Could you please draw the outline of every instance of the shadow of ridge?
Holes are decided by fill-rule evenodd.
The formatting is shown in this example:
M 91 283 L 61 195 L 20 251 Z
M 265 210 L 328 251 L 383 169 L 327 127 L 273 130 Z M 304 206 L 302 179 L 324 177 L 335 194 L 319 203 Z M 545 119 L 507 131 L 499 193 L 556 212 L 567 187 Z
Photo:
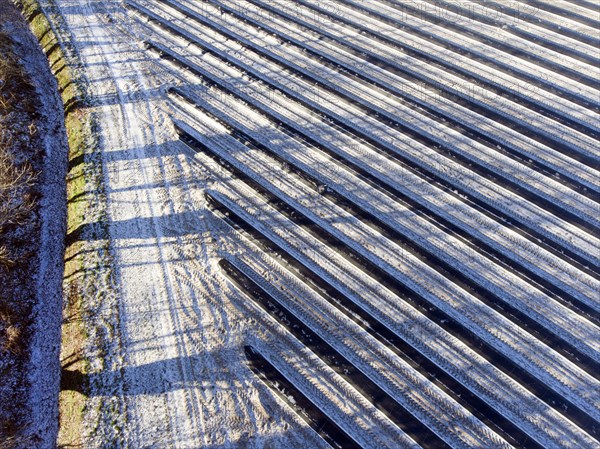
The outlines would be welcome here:
M 287 425 L 285 431 L 264 435 L 252 435 L 249 430 L 244 431 L 237 439 L 233 438 L 226 443 L 217 443 L 198 446 L 185 446 L 194 449 L 254 449 L 258 447 L 265 449 L 331 449 L 331 447 L 315 433 L 308 433 L 312 430 L 298 428 L 293 425 Z M 157 449 L 156 443 L 142 446 L 138 449 Z M 260 440 L 260 445 L 257 445 L 257 440 Z M 68 449 L 65 445 L 64 449 Z
M 158 225 L 162 237 L 179 237 L 196 234 L 201 232 L 201 211 L 193 211 L 155 217 L 134 218 L 117 221 L 101 221 L 89 223 L 84 223 L 74 230 L 68 233 L 66 237 L 66 245 L 68 246 L 77 241 L 91 241 L 104 239 L 105 235 L 101 230 L 108 225 L 110 232 L 110 238 L 113 240 L 126 239 L 148 239 L 157 238 L 156 231 L 156 225 Z
M 73 244 L 80 241 L 92 241 L 105 239 L 105 234 L 103 230 L 108 223 L 105 221 L 99 221 L 95 222 L 81 224 L 75 229 L 69 232 L 65 236 L 65 244 L 67 248 Z
M 62 369 L 61 378 L 61 391 L 69 390 L 78 392 L 87 397 L 114 396 L 117 390 L 115 386 L 121 383 L 125 386 L 123 395 L 160 395 L 180 389 L 195 387 L 200 387 L 203 380 L 200 367 L 193 369 L 197 359 L 193 357 L 175 358 L 153 362 L 136 367 L 130 367 L 120 371 L 108 371 L 96 374 L 85 374 L 78 370 Z M 313 443 L 310 447 L 321 448 L 328 447 L 317 434 L 310 430 L 298 428 L 285 416 L 292 411 L 282 406 L 264 389 L 259 387 L 260 403 L 262 407 L 268 407 L 272 412 L 272 419 L 285 421 L 287 430 L 273 435 L 260 436 L 265 448 L 297 447 L 303 448 L 302 441 Z M 250 430 L 246 430 L 233 442 L 236 448 L 254 448 L 257 436 L 252 434 Z M 173 380 L 173 373 L 181 373 L 181 366 L 191 362 L 191 376 L 185 376 L 189 380 L 183 381 L 181 375 L 178 380 Z M 231 447 L 231 442 L 227 444 L 212 444 L 200 446 L 197 449 L 223 449 Z M 251 383 L 255 382 L 253 373 L 248 369 L 246 377 Z M 154 443 L 147 446 L 140 446 L 148 449 L 157 447 Z M 231 391 L 234 396 L 240 395 L 241 391 Z M 79 446 L 62 445 L 65 449 Z M 211 388 L 220 388 L 215 385 Z M 317 444 L 322 441 L 322 445 Z
M 173 358 L 149 363 L 135 367 L 128 367 L 123 370 L 107 371 L 91 374 L 86 374 L 76 369 L 72 370 L 64 367 L 61 370 L 61 381 L 60 385 L 61 391 L 69 390 L 78 392 L 88 397 L 110 395 L 114 395 L 115 385 L 122 384 L 126 381 L 127 385 L 123 392 L 128 395 L 146 395 L 159 394 L 191 386 L 197 382 L 195 378 L 189 383 L 173 379 L 167 374 L 181 371 L 182 362 L 181 358 Z M 194 358 L 188 358 L 190 363 L 194 363 Z

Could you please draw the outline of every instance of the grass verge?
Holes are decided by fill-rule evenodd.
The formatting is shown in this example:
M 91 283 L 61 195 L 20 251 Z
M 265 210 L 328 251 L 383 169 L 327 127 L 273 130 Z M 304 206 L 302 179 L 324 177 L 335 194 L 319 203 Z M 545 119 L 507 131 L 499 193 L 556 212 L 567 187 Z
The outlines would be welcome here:
M 67 178 L 67 227 L 64 281 L 63 285 L 65 301 L 63 317 L 61 353 L 62 374 L 59 401 L 60 423 L 57 447 L 82 447 L 84 435 L 84 416 L 86 409 L 86 398 L 89 391 L 88 381 L 89 363 L 86 357 L 86 342 L 90 334 L 85 324 L 91 318 L 85 299 L 94 294 L 97 268 L 108 266 L 108 227 L 102 225 L 105 214 L 105 196 L 103 192 L 102 163 L 100 159 L 93 110 L 88 100 L 87 85 L 69 37 L 60 30 L 61 17 L 49 5 L 43 11 L 37 0 L 14 0 L 15 4 L 20 8 L 47 57 L 52 71 L 57 80 L 65 109 L 65 119 L 69 148 L 69 162 Z

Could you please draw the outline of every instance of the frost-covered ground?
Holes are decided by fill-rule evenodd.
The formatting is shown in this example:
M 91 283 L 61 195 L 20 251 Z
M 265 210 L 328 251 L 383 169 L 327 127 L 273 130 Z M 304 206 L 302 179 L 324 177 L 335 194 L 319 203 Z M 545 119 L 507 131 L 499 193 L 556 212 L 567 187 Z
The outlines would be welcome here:
M 597 447 L 600 430 L 600 331 L 598 211 L 599 109 L 597 6 L 585 0 L 491 2 L 258 0 L 246 1 L 129 0 L 53 2 L 82 62 L 99 128 L 112 268 L 110 300 L 98 305 L 101 321 L 85 323 L 104 346 L 89 345 L 91 391 L 87 399 L 84 447 L 262 448 L 323 447 L 343 441 L 346 447 Z

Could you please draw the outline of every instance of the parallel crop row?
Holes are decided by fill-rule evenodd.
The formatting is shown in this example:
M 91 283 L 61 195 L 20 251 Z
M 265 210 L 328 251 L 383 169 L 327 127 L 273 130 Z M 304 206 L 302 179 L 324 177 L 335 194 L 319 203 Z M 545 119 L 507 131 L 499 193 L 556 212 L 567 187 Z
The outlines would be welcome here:
M 364 447 L 372 429 L 340 425 L 324 411 L 350 390 L 406 438 L 424 447 L 593 447 L 600 439 L 600 276 L 594 268 L 600 261 L 598 216 L 600 205 L 599 164 L 600 113 L 597 40 L 589 33 L 598 23 L 587 0 L 525 0 L 502 4 L 487 0 L 458 4 L 447 1 L 272 0 L 226 1 L 135 0 L 127 4 L 145 29 L 145 45 L 176 82 L 166 90 L 176 132 L 214 181 L 204 200 L 231 238 L 219 267 L 268 322 L 315 356 L 312 373 L 332 370 L 330 404 L 315 396 L 297 379 L 309 376 L 305 370 L 289 375 L 297 364 L 276 361 L 253 346 L 245 349 L 252 370 L 333 447 Z

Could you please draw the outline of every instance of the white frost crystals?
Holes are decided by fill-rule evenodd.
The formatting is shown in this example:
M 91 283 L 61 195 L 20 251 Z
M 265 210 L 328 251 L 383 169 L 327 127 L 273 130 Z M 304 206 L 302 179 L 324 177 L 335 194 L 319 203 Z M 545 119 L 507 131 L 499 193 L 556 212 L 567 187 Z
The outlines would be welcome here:
M 598 122 L 600 109 L 594 8 L 589 1 L 523 1 L 501 10 L 484 1 L 475 12 L 460 4 L 419 0 L 336 1 L 280 0 L 225 1 L 141 0 L 122 2 L 54 2 L 74 40 L 89 86 L 99 127 L 114 295 L 87 325 L 113 338 L 105 352 L 92 352 L 84 447 L 281 448 L 336 446 L 336 437 L 348 447 L 481 447 L 590 448 L 599 446 L 600 278 L 592 268 L 598 261 Z

